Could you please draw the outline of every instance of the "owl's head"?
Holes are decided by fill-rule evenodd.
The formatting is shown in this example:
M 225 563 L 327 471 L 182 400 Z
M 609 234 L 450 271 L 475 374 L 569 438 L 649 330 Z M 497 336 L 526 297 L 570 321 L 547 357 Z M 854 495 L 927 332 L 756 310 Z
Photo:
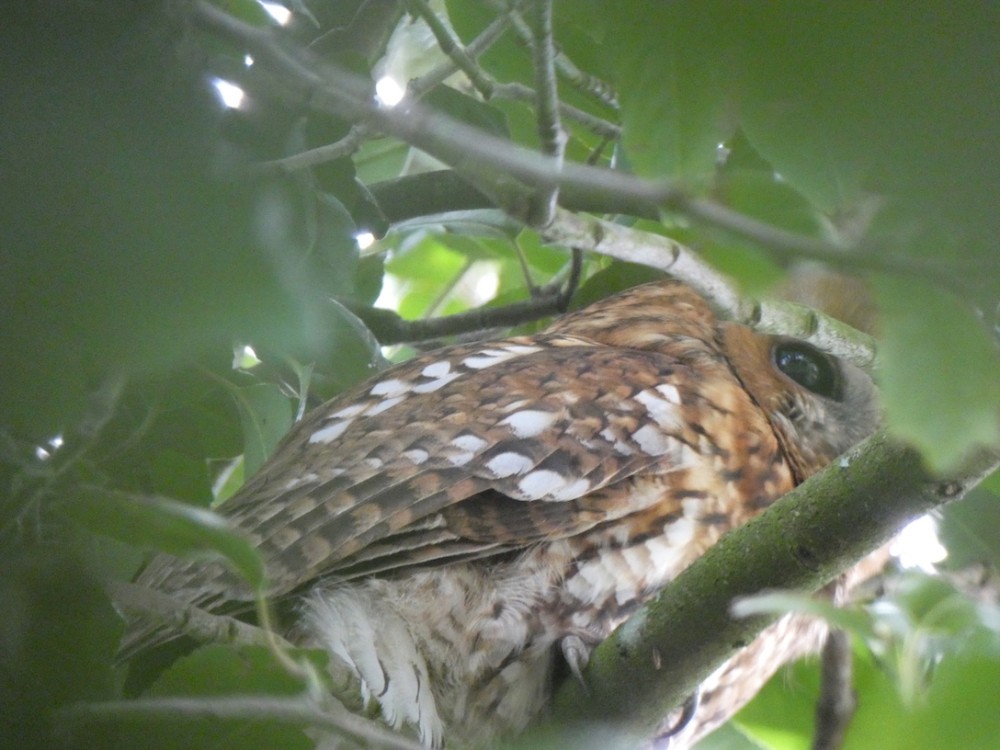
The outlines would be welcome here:
M 760 334 L 741 324 L 719 321 L 707 302 L 689 286 L 674 280 L 640 285 L 561 319 L 550 329 L 562 333 L 584 336 L 617 347 L 666 351 L 685 359 L 724 359 L 743 387 L 766 414 L 799 481 L 811 475 L 875 430 L 880 420 L 876 388 L 870 375 L 860 368 L 797 339 Z
M 868 373 L 849 362 L 831 355 L 803 341 L 786 337 L 762 335 L 742 325 L 722 323 L 720 327 L 722 345 L 726 356 L 746 390 L 767 414 L 800 480 L 810 475 L 874 431 L 880 420 L 876 388 Z

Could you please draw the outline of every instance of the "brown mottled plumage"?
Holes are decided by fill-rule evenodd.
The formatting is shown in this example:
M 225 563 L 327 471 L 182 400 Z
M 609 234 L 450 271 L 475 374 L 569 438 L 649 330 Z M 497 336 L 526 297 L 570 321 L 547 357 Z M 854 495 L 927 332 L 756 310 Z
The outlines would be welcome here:
M 732 528 L 743 523 L 872 430 L 878 417 L 871 382 L 865 373 L 807 347 L 718 321 L 704 300 L 679 282 L 662 282 L 635 288 L 564 317 L 536 336 L 448 347 L 394 367 L 315 410 L 296 426 L 265 465 L 222 510 L 261 549 L 274 596 L 303 595 L 301 633 L 346 661 L 392 725 L 412 727 L 428 745 L 480 745 L 524 727 L 545 703 L 560 646 L 598 643 L 626 616 Z M 152 563 L 139 581 L 213 611 L 250 597 L 247 587 L 221 565 L 185 562 L 163 556 Z M 738 665 L 720 671 L 695 716 L 670 748 L 686 746 L 736 710 L 781 662 L 814 643 L 815 638 L 782 645 L 790 630 L 762 645 L 770 652 L 743 690 Z

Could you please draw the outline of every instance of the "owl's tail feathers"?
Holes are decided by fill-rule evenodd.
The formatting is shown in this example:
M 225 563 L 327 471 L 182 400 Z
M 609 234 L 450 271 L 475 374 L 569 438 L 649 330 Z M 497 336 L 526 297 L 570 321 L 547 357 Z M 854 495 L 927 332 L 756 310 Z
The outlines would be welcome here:
M 377 700 L 384 720 L 394 729 L 406 727 L 415 730 L 424 746 L 439 748 L 443 745 L 443 726 L 431 688 L 431 681 L 425 661 L 407 624 L 400 615 L 384 602 L 365 595 L 359 588 L 347 585 L 331 591 L 319 591 L 307 601 L 303 624 L 316 642 L 349 666 L 361 684 L 363 698 L 367 702 L 373 698 Z

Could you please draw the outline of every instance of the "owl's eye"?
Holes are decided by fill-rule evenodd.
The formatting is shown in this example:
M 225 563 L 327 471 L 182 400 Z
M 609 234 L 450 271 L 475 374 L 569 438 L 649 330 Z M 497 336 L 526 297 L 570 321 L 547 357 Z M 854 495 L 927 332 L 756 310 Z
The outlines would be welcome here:
M 775 366 L 788 377 L 806 389 L 821 396 L 839 401 L 842 395 L 840 372 L 837 364 L 833 358 L 812 346 L 799 341 L 780 341 L 773 347 L 772 356 Z

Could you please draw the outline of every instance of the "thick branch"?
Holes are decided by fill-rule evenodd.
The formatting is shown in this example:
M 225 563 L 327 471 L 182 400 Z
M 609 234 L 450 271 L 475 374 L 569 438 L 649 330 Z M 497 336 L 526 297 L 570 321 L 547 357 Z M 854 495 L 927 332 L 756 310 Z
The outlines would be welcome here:
M 631 748 L 649 739 L 668 712 L 680 705 L 714 669 L 757 636 L 776 617 L 762 615 L 738 620 L 729 613 L 732 601 L 770 589 L 817 590 L 881 545 L 912 519 L 962 495 L 998 464 L 996 456 L 985 458 L 968 477 L 942 483 L 925 479 L 918 455 L 879 433 L 788 495 L 755 520 L 731 532 L 596 649 L 584 675 L 589 690 L 568 679 L 556 693 L 552 719 L 517 743 L 519 747 Z

